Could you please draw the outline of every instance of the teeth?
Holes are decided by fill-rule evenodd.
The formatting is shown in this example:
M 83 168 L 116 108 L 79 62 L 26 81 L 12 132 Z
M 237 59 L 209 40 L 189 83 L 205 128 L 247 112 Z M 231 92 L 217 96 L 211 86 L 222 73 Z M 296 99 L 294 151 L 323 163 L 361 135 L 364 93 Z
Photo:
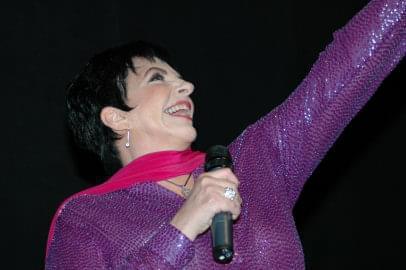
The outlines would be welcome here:
M 165 112 L 169 114 L 171 114 L 175 113 L 180 110 L 184 110 L 189 111 L 189 107 L 188 109 L 187 105 L 183 104 L 178 104 L 180 105 L 175 105 L 166 109 Z

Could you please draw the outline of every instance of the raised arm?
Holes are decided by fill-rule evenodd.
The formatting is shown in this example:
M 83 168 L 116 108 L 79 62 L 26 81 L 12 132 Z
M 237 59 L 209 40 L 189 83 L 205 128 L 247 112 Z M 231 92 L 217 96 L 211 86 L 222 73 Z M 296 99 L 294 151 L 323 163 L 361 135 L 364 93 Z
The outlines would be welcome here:
M 238 142 L 244 140 L 244 144 L 255 146 L 267 147 L 270 155 L 272 151 L 278 152 L 283 169 L 290 201 L 293 206 L 299 195 L 304 183 L 345 127 L 373 94 L 383 80 L 403 57 L 406 50 L 406 29 L 405 18 L 406 0 L 373 0 L 341 29 L 334 33 L 334 40 L 320 55 L 310 72 L 293 93 L 280 105 L 267 115 L 248 128 L 232 145 L 233 149 L 238 152 Z

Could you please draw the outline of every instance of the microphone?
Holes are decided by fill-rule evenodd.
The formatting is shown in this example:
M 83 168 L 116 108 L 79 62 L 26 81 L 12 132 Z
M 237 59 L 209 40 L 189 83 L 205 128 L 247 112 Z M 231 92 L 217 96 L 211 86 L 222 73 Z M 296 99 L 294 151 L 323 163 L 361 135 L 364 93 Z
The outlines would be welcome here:
M 214 259 L 217 263 L 225 264 L 231 262 L 234 253 L 233 246 L 233 237 L 232 216 L 230 212 L 220 212 L 214 216 L 211 226 L 212 242 L 212 251 Z M 227 148 L 221 145 L 216 145 L 209 148 L 206 154 L 205 166 L 204 167 L 205 172 L 213 171 L 222 168 L 232 168 L 232 159 L 230 154 Z

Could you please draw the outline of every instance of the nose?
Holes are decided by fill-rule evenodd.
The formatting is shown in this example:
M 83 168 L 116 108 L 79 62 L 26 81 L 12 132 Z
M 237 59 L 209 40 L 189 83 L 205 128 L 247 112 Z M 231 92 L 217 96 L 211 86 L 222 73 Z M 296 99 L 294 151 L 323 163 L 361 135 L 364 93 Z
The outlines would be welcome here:
M 194 90 L 194 85 L 190 82 L 182 80 L 182 82 L 177 89 L 177 93 L 184 96 L 188 96 L 192 94 Z

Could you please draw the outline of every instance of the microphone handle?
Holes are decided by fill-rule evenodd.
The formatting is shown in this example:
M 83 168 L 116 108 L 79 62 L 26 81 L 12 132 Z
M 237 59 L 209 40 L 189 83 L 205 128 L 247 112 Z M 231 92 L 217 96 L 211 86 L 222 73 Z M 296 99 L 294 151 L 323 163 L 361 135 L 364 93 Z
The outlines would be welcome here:
M 214 260 L 219 263 L 225 264 L 230 262 L 232 260 L 234 252 L 233 247 L 233 225 L 232 216 L 230 212 L 220 212 L 214 216 L 212 222 L 211 226 L 212 240 L 212 249 Z

